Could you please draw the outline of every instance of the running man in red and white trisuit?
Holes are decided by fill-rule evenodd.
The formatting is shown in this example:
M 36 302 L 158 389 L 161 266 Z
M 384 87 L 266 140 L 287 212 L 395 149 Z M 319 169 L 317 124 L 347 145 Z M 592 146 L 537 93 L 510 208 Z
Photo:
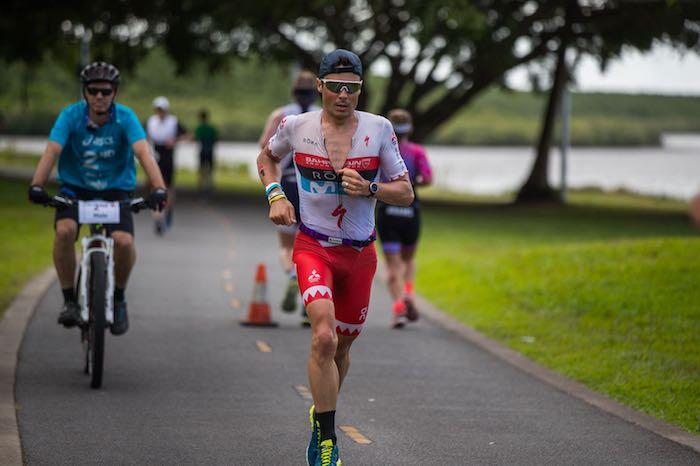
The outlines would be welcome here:
M 303 69 L 295 78 L 292 91 L 295 101 L 273 111 L 269 116 L 259 142 L 261 148 L 266 147 L 270 139 L 274 134 L 283 118 L 321 109 L 315 103 L 318 97 L 315 74 Z M 296 270 L 293 261 L 292 254 L 297 231 L 297 224 L 290 225 L 277 225 L 280 247 L 280 257 L 283 269 L 289 278 L 281 306 L 282 310 L 286 312 L 292 312 L 296 309 L 299 292 Z M 281 170 L 280 184 L 288 200 L 294 205 L 296 218 L 300 216 L 296 171 L 292 151 L 281 159 L 279 166 Z M 306 326 L 311 325 L 305 309 L 302 305 L 302 325 Z
M 391 123 L 382 117 L 356 110 L 362 82 L 363 70 L 359 58 L 351 52 L 339 49 L 323 57 L 316 86 L 322 97 L 322 110 L 285 118 L 258 158 L 258 168 L 270 205 L 270 219 L 277 224 L 289 225 L 299 221 L 279 185 L 277 163 L 286 153 L 293 152 L 300 198 L 301 217 L 294 252 L 300 290 L 311 321 L 312 335 L 308 372 L 314 404 L 312 408 L 312 436 L 307 452 L 309 464 L 339 464 L 334 425 L 335 410 L 340 387 L 349 367 L 349 349 L 361 330 L 367 316 L 371 285 L 377 261 L 374 245 L 374 207 L 377 199 L 388 204 L 408 206 L 413 202 L 414 195 Z M 389 181 L 377 182 L 382 175 Z

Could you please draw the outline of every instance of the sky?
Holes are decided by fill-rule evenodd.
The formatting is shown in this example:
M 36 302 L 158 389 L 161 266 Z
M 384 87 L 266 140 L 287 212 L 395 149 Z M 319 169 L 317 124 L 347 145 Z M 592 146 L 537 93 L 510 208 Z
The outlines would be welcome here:
M 686 95 L 700 95 L 700 55 L 694 52 L 682 54 L 666 45 L 658 44 L 649 52 L 642 54 L 634 50 L 625 51 L 620 58 L 610 62 L 605 72 L 601 72 L 598 63 L 590 57 L 583 57 L 576 71 L 577 90 L 590 92 L 594 91 Z M 525 89 L 529 88 L 525 69 L 515 69 L 508 77 L 508 81 L 511 86 L 518 89 Z

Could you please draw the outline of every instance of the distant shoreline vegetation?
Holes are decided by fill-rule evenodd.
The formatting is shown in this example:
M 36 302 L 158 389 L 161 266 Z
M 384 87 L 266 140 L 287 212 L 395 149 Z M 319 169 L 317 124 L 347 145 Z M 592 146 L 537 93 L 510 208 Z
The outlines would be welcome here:
M 239 141 L 257 141 L 269 112 L 290 100 L 291 79 L 288 65 L 264 62 L 258 59 L 232 61 L 226 69 L 211 75 L 202 64 L 193 66 L 186 75 L 176 76 L 174 66 L 161 50 L 155 49 L 131 72 L 124 72 L 118 99 L 135 110 L 143 121 L 151 112 L 151 100 L 158 95 L 168 95 L 174 111 L 189 129 L 196 127 L 196 112 L 203 107 L 210 109 L 212 122 L 218 126 L 222 140 Z M 660 146 L 662 133 L 700 132 L 700 97 L 640 94 L 588 93 L 573 92 L 572 97 L 571 144 L 577 146 Z M 483 94 L 433 134 L 425 143 L 447 145 L 488 146 L 532 146 L 537 139 L 545 95 L 536 93 L 493 89 Z M 47 135 L 59 111 L 65 106 L 79 98 L 77 79 L 54 60 L 48 58 L 31 70 L 20 64 L 0 65 L 0 134 Z M 369 111 L 375 110 L 386 79 L 371 75 L 367 81 L 369 96 Z

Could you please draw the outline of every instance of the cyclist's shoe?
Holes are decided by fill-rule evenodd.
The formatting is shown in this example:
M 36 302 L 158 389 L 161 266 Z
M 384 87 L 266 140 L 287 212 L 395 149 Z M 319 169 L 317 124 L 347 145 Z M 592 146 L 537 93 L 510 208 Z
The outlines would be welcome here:
M 74 327 L 80 323 L 80 307 L 77 302 L 69 301 L 70 302 L 65 302 L 61 311 L 58 318 L 58 323 L 62 325 L 67 328 Z
M 286 312 L 292 312 L 296 310 L 297 304 L 297 297 L 299 293 L 298 284 L 296 279 L 290 279 L 287 286 L 283 300 L 281 304 L 281 309 Z
M 304 327 L 310 327 L 311 323 L 305 306 L 302 306 L 301 315 L 301 325 Z
M 334 444 L 332 440 L 328 439 L 321 442 L 320 444 L 319 453 L 316 459 L 315 466 L 341 466 L 342 462 L 339 458 L 339 451 L 338 446 Z
M 404 300 L 406 311 L 406 316 L 408 320 L 413 322 L 419 320 L 419 314 L 417 309 L 413 300 L 408 298 L 404 298 Z
M 391 326 L 396 329 L 401 328 L 405 326 L 407 321 L 406 312 L 406 306 L 403 300 L 398 300 L 393 304 L 392 315 L 392 321 Z
M 124 301 L 114 301 L 114 323 L 110 326 L 110 330 L 113 335 L 121 335 L 127 332 L 129 325 L 127 307 L 127 303 Z
M 316 463 L 316 458 L 317 458 L 320 446 L 320 427 L 318 423 L 314 420 L 315 405 L 312 405 L 309 411 L 309 419 L 311 426 L 312 431 L 310 441 L 306 451 L 307 457 L 307 464 L 310 466 L 314 466 Z

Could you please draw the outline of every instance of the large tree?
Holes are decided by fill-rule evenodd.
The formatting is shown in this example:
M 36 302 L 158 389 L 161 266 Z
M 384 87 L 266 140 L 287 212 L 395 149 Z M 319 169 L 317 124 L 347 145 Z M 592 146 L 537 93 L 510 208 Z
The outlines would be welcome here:
M 225 62 L 224 57 L 258 54 L 274 59 L 295 60 L 315 70 L 323 54 L 336 47 L 349 48 L 359 54 L 367 68 L 382 64 L 389 75 L 378 108 L 383 113 L 394 107 L 405 107 L 414 114 L 415 139 L 423 140 L 491 85 L 503 85 L 505 73 L 521 65 L 564 60 L 567 50 L 594 55 L 604 64 L 627 46 L 647 51 L 658 38 L 682 47 L 697 49 L 700 32 L 700 2 L 691 0 L 340 0 L 332 3 L 324 0 L 291 1 L 261 0 L 254 2 L 216 2 L 212 0 L 162 0 L 151 2 L 94 0 L 87 4 L 75 0 L 37 5 L 11 0 L 0 20 L 0 59 L 38 60 L 46 49 L 60 50 L 66 39 L 78 40 L 89 29 L 96 54 L 128 67 L 152 46 L 162 43 L 182 72 L 195 60 L 206 60 L 213 68 Z M 546 111 L 537 162 L 521 199 L 535 198 L 550 191 L 546 177 L 546 160 L 554 112 Z M 548 107 L 554 108 L 558 94 L 554 94 Z

